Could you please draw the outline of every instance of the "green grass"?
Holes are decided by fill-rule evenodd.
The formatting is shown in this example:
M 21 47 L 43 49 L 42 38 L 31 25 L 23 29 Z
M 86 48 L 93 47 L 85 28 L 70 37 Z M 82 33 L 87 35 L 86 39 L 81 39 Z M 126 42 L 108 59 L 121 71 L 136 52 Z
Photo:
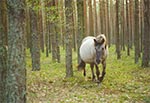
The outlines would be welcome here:
M 122 52 L 122 58 L 119 60 L 116 59 L 115 49 L 114 48 L 116 47 L 111 47 L 109 50 L 109 55 L 107 60 L 107 64 L 106 75 L 101 85 L 99 86 L 95 83 L 91 81 L 91 71 L 89 66 L 88 64 L 86 68 L 87 72 L 87 77 L 84 77 L 82 72 L 77 71 L 77 59 L 75 51 L 73 54 L 73 63 L 74 77 L 69 78 L 65 78 L 65 51 L 61 49 L 61 63 L 55 63 L 51 61 L 51 55 L 47 58 L 46 59 L 45 54 L 41 54 L 41 70 L 39 71 L 31 71 L 31 61 L 29 51 L 27 51 L 27 102 L 30 103 L 113 103 L 123 103 L 121 102 L 130 103 L 150 103 L 150 68 L 142 68 L 140 67 L 140 63 L 138 64 L 134 64 L 134 53 L 135 52 L 131 51 L 131 55 L 130 57 L 126 56 L 126 52 Z M 100 69 L 102 72 L 102 69 L 100 65 Z

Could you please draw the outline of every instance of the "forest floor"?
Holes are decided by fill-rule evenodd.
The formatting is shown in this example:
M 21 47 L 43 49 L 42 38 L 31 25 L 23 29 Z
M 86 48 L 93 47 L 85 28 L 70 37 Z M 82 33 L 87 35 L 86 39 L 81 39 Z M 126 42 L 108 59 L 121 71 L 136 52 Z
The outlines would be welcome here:
M 109 50 L 109 55 L 107 61 L 106 75 L 101 85 L 99 86 L 94 82 L 91 79 L 91 71 L 89 66 L 88 64 L 86 68 L 87 72 L 87 77 L 84 77 L 82 72 L 77 71 L 77 59 L 75 51 L 73 54 L 73 64 L 74 76 L 70 78 L 65 78 L 65 51 L 61 49 L 61 63 L 53 63 L 51 60 L 51 56 L 47 58 L 46 59 L 45 54 L 41 54 L 41 70 L 39 71 L 31 71 L 31 60 L 29 52 L 27 50 L 27 58 L 26 56 L 27 64 L 27 103 L 150 103 L 150 68 L 141 68 L 140 65 L 142 63 L 136 64 L 134 64 L 134 53 L 135 52 L 131 51 L 131 56 L 126 56 L 126 52 L 121 52 L 122 56 L 123 57 L 119 60 L 116 59 L 115 49 L 114 48 L 116 47 L 111 47 Z M 100 65 L 100 70 L 102 70 L 101 66 Z

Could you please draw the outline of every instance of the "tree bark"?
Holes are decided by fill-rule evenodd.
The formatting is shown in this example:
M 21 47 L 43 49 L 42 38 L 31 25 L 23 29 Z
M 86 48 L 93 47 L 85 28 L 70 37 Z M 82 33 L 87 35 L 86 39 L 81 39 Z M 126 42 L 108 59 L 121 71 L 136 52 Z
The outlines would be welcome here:
M 81 42 L 84 35 L 84 17 L 83 19 L 84 15 L 84 11 L 83 13 L 84 9 L 84 7 L 83 3 L 84 5 L 83 0 L 78 0 L 77 2 L 77 6 L 78 20 L 78 30 L 77 39 L 77 43 L 78 53 L 77 51 L 78 57 L 78 64 L 80 61 L 79 48 L 80 48 Z
M 8 28 L 6 26 L 6 21 L 7 23 L 5 16 L 6 18 L 7 13 L 6 15 L 6 0 L 2 0 L 1 2 L 0 0 L 0 103 L 6 103 L 6 80 L 7 64 L 7 30 L 4 29 Z
M 150 41 L 150 28 L 149 30 L 150 24 L 150 17 L 149 19 L 150 15 L 150 1 L 148 0 L 144 0 L 144 31 L 143 46 L 143 51 L 142 66 L 145 67 L 149 67 L 150 55 L 150 47 L 149 49 Z
M 116 0 L 116 49 L 117 55 L 117 59 L 120 59 L 121 58 L 120 49 L 120 41 L 119 28 L 119 0 Z
M 92 5 L 92 1 L 90 0 L 88 0 L 89 12 L 89 35 L 94 36 L 94 28 L 93 15 L 93 11 L 92 8 L 93 10 Z
M 130 40 L 129 35 L 130 37 L 129 32 L 129 19 L 128 14 L 129 16 L 128 7 L 128 0 L 126 0 L 126 25 L 127 23 L 126 27 L 127 29 L 126 30 L 127 44 L 127 55 L 130 56 Z
M 33 71 L 40 70 L 40 41 L 38 32 L 37 28 L 38 29 L 37 25 L 38 21 L 37 22 L 38 17 L 37 19 L 37 15 L 36 11 L 33 10 L 34 6 L 34 5 L 33 3 L 31 8 L 30 6 L 30 11 L 31 25 L 30 23 L 31 27 L 31 50 L 32 64 L 32 69 Z
M 140 51 L 140 46 L 139 42 L 140 44 L 139 37 L 140 37 L 139 34 L 139 1 L 137 0 L 135 0 L 135 13 L 134 17 L 135 23 L 135 29 L 134 27 L 135 32 L 134 30 L 135 34 L 133 35 L 135 35 L 134 37 L 134 41 L 135 45 L 134 43 L 135 47 L 135 63 L 138 63 Z
M 71 48 L 72 44 L 71 46 L 72 42 L 72 34 L 71 36 L 72 28 L 72 19 L 73 13 L 72 15 L 73 11 L 72 4 L 73 1 L 67 0 L 65 0 L 65 4 L 66 12 L 65 10 L 66 20 L 66 37 L 65 41 L 66 47 L 66 77 L 72 77 L 73 75 L 72 60 L 72 46 Z
M 26 74 L 25 57 L 25 0 L 7 0 L 8 12 L 8 59 L 7 57 L 8 61 L 7 80 L 7 87 L 6 91 L 7 95 L 7 103 L 26 103 Z

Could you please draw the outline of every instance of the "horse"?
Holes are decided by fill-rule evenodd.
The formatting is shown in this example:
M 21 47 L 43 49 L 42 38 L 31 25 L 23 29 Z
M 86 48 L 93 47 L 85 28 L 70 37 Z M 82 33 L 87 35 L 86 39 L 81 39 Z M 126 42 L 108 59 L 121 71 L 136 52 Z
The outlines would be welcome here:
M 83 39 L 81 45 L 79 49 L 79 52 L 81 60 L 78 66 L 78 70 L 83 70 L 83 75 L 86 76 L 86 72 L 85 67 L 86 67 L 86 63 L 89 64 L 90 64 L 90 66 L 92 74 L 92 80 L 95 81 L 96 81 L 94 70 L 94 65 L 96 69 L 97 81 L 98 83 L 102 82 L 103 79 L 106 73 L 105 68 L 106 70 L 106 61 L 108 53 L 108 49 L 107 42 L 106 38 L 104 34 L 101 34 L 96 37 L 92 36 L 88 36 Z M 100 78 L 100 73 L 98 65 L 101 63 L 103 68 L 103 69 L 101 77 Z

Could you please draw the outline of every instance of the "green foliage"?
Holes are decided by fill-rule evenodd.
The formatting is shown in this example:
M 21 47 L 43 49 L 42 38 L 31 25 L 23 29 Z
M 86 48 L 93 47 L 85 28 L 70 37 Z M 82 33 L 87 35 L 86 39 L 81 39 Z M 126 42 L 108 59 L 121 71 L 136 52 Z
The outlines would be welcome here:
M 126 56 L 126 52 L 122 52 L 122 58 L 119 60 L 116 59 L 115 47 L 111 47 L 109 50 L 109 56 L 107 61 L 106 76 L 104 80 L 100 86 L 99 86 L 91 80 L 91 72 L 90 67 L 88 64 L 86 68 L 87 72 L 87 77 L 84 78 L 83 73 L 78 71 L 77 70 L 76 65 L 77 67 L 77 57 L 75 52 L 73 52 L 73 61 L 74 77 L 70 78 L 65 78 L 65 51 L 61 49 L 61 63 L 55 63 L 51 61 L 51 57 L 47 58 L 46 59 L 45 54 L 41 54 L 41 71 L 37 71 L 35 72 L 31 71 L 31 61 L 29 53 L 29 51 L 27 51 L 27 81 L 28 103 L 36 102 L 53 103 L 74 103 L 85 102 L 90 103 L 92 102 L 97 103 L 102 102 L 106 103 L 110 103 L 135 102 L 139 103 L 144 102 L 149 103 L 150 101 L 150 87 L 149 89 L 150 83 L 150 69 L 146 68 L 142 68 L 140 67 L 140 63 L 135 65 L 134 62 L 134 55 L 133 51 L 131 51 L 131 55 L 130 57 Z

